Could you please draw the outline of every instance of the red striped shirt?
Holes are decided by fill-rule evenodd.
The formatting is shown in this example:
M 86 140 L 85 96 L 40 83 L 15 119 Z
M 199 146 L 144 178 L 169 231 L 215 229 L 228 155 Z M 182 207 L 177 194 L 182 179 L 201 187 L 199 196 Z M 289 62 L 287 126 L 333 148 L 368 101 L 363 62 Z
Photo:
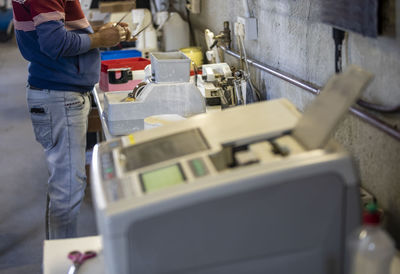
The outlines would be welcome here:
M 13 5 L 15 28 L 18 30 L 28 31 L 33 30 L 36 26 L 49 21 L 56 20 L 56 21 L 60 20 L 64 21 L 67 30 L 75 30 L 89 27 L 89 24 L 82 11 L 79 0 L 28 0 L 24 1 L 18 0 L 13 0 Z

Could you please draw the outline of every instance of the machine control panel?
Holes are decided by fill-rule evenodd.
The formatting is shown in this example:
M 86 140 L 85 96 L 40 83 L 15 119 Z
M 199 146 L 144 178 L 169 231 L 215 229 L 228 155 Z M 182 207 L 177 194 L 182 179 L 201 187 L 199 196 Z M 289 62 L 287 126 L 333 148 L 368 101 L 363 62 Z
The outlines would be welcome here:
M 111 179 L 104 178 L 105 188 L 107 199 L 110 202 L 114 202 L 122 199 L 142 196 L 151 194 L 158 191 L 185 184 L 192 184 L 198 179 L 218 173 L 205 153 L 205 156 L 199 156 L 192 159 L 177 161 L 169 161 L 164 164 L 161 164 L 143 168 L 138 171 L 131 171 L 119 177 L 117 176 Z
M 281 137 L 276 141 L 263 140 L 249 145 L 244 149 L 242 145 L 238 147 L 232 146 L 225 146 L 217 153 L 212 153 L 208 148 L 207 142 L 201 138 L 201 132 L 197 130 L 189 132 L 182 132 L 180 137 L 175 134 L 165 138 L 162 142 L 151 142 L 117 149 L 113 152 L 107 151 L 101 155 L 102 171 L 107 200 L 110 202 L 148 195 L 171 188 L 188 184 L 209 182 L 213 176 L 217 176 L 220 172 L 262 163 L 279 161 L 288 156 L 275 153 L 274 147 L 278 145 L 290 147 L 290 155 L 301 153 L 305 151 L 293 139 L 288 136 Z M 184 141 L 192 146 L 184 152 L 178 148 L 183 136 L 192 137 Z M 158 157 L 147 157 L 146 152 L 152 151 Z M 116 167 L 113 162 L 117 162 Z M 173 141 L 180 140 L 180 142 Z
M 107 184 L 107 191 L 106 191 L 108 195 L 107 199 L 110 201 L 115 201 L 121 199 L 125 197 L 124 192 L 124 190 L 122 186 L 122 182 L 119 180 L 109 180 Z
M 197 128 L 166 136 L 162 138 L 133 145 L 124 145 L 121 141 L 117 142 L 113 141 L 105 144 L 100 151 L 100 155 L 101 171 L 106 199 L 110 202 L 115 202 L 119 200 L 132 198 L 150 194 L 154 192 L 172 187 L 191 183 L 197 179 L 212 174 L 213 165 L 208 158 L 210 147 L 201 130 Z
M 114 162 L 112 154 L 112 152 L 107 152 L 101 155 L 101 163 L 103 180 L 109 180 L 115 178 L 116 175 L 115 170 Z
M 200 158 L 196 158 L 196 159 L 191 160 L 188 162 L 191 169 L 195 177 L 201 177 L 206 175 L 209 173 L 206 165 L 204 161 Z

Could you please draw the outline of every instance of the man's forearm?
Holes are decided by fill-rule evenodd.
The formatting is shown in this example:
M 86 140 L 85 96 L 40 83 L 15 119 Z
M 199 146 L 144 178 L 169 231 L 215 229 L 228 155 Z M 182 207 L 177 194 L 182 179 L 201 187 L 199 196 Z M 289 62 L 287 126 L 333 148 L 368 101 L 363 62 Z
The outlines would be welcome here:
M 89 37 L 91 41 L 90 49 L 102 47 L 103 46 L 101 42 L 101 38 L 99 34 L 100 33 L 92 33 L 94 34 L 89 34 Z

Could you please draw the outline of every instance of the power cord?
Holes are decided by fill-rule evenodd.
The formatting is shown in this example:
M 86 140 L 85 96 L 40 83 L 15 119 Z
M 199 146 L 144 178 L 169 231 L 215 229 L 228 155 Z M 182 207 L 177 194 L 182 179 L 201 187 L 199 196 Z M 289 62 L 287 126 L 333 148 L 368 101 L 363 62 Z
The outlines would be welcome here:
M 340 73 L 342 70 L 342 55 L 343 43 L 345 36 L 345 32 L 342 30 L 335 28 L 333 28 L 332 31 L 333 37 L 335 44 L 335 71 L 336 73 Z
M 186 9 L 186 14 L 189 27 L 191 41 L 192 43 L 192 45 L 196 45 L 196 43 L 193 27 L 191 23 L 190 12 L 189 8 L 187 6 Z
M 250 75 L 250 71 L 248 63 L 247 55 L 244 43 L 243 38 L 241 35 L 237 35 L 237 36 L 239 47 L 241 57 L 241 61 L 242 63 L 244 58 L 244 62 L 245 66 L 244 69 L 246 73 L 245 78 L 247 78 L 247 83 L 248 81 L 249 86 L 256 96 L 256 101 L 261 101 L 261 97 L 262 99 L 260 92 L 257 88 L 255 88 L 251 80 Z

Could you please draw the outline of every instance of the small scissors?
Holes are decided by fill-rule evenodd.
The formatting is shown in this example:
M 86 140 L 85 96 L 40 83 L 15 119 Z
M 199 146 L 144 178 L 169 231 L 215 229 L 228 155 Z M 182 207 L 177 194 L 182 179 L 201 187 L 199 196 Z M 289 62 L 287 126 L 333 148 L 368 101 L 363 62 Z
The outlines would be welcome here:
M 97 253 L 93 251 L 87 251 L 83 253 L 82 253 L 79 251 L 71 251 L 68 255 L 68 257 L 73 263 L 69 269 L 68 274 L 76 274 L 79 268 L 86 260 L 96 257 Z

